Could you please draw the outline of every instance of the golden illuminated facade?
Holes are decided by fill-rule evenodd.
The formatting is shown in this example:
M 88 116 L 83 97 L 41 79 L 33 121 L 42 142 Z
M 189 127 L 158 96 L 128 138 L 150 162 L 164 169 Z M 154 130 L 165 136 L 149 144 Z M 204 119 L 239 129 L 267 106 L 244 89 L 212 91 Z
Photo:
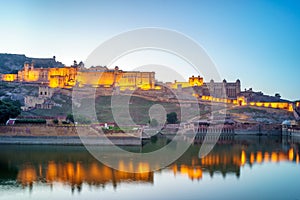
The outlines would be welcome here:
M 97 70 L 82 70 L 78 71 L 76 80 L 80 86 L 88 85 L 96 87 L 100 86 L 101 87 L 119 87 L 121 91 L 127 89 L 132 90 L 139 88 L 146 90 L 150 89 L 154 89 L 155 85 L 155 72 L 126 71 L 121 70 L 116 66 L 114 70 L 110 70 L 105 67 L 101 68 L 103 69 Z
M 197 77 L 191 76 L 193 77 L 189 77 L 189 85 L 192 86 L 202 86 L 204 82 L 203 83 L 203 78 L 199 76 Z
M 125 71 L 121 70 L 116 66 L 115 69 L 111 70 L 105 67 L 100 67 L 91 69 L 87 69 L 76 66 L 57 68 L 35 68 L 33 63 L 25 62 L 23 70 L 19 71 L 17 75 L 15 74 L 8 74 L 2 75 L 2 81 L 14 81 L 35 83 L 46 84 L 52 88 L 69 88 L 73 87 L 77 84 L 81 87 L 85 86 L 102 87 L 119 87 L 121 91 L 126 89 L 133 90 L 137 88 L 140 88 L 144 90 L 153 89 L 155 88 L 155 72 Z
M 121 91 L 128 90 L 134 90 L 139 89 L 153 91 L 162 89 L 161 85 L 155 85 L 155 72 L 127 71 L 120 70 L 117 66 L 113 69 L 109 69 L 106 67 L 92 67 L 88 69 L 81 65 L 75 65 L 70 67 L 54 68 L 35 68 L 33 63 L 25 62 L 24 64 L 24 68 L 16 74 L 2 74 L 1 80 L 11 82 L 15 81 L 32 83 L 36 83 L 49 86 L 51 88 L 71 88 L 75 86 L 83 87 L 86 86 L 108 88 L 117 88 Z M 185 82 L 180 82 L 176 81 L 172 83 L 165 83 L 170 89 L 175 89 L 179 92 L 185 91 L 185 88 L 193 88 L 194 93 L 192 95 L 204 101 L 208 101 L 220 103 L 227 103 L 242 106 L 251 106 L 281 109 L 291 111 L 293 111 L 293 106 L 292 102 L 282 101 L 280 99 L 275 99 L 264 101 L 255 99 L 251 99 L 251 95 L 255 95 L 262 96 L 262 94 L 253 92 L 252 90 L 241 92 L 241 84 L 240 80 L 233 82 L 228 82 L 224 80 L 221 82 L 212 81 L 204 83 L 203 78 L 199 76 L 192 76 Z M 300 108 L 300 102 L 296 102 L 296 107 Z
M 9 82 L 17 81 L 17 74 L 2 74 L 1 79 L 1 80 Z

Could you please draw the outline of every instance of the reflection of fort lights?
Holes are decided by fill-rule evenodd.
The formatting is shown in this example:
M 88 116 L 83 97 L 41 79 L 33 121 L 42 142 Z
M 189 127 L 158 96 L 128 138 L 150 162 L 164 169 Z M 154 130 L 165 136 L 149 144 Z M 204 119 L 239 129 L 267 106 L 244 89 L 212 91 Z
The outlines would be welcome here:
M 285 155 L 283 152 L 280 152 L 278 158 L 279 156 L 279 161 L 283 161 L 287 159 L 286 153 Z
M 246 162 L 246 154 L 244 150 L 242 150 L 241 155 L 241 165 L 243 166 Z
M 256 158 L 256 162 L 260 164 L 261 162 L 262 164 L 262 152 L 257 152 Z
M 181 165 L 180 168 L 180 173 L 183 175 L 188 175 L 189 178 L 193 180 L 194 179 L 198 179 L 198 180 L 202 178 L 202 169 L 198 167 L 196 168 L 192 167 L 192 166 L 190 167 L 186 165 Z M 176 170 L 177 172 L 177 167 Z
M 272 152 L 271 155 L 271 160 L 273 163 L 278 162 L 278 156 L 276 152 Z
M 269 162 L 270 158 L 270 154 L 267 152 L 265 152 L 264 155 L 264 162 Z
M 121 171 L 112 170 L 112 169 L 106 166 L 100 166 L 96 163 L 91 163 L 90 168 L 85 168 L 79 161 L 75 164 L 71 163 L 57 164 L 53 162 L 49 162 L 46 168 L 45 179 L 47 183 L 59 182 L 74 185 L 80 186 L 83 182 L 87 182 L 89 184 L 102 184 L 112 182 L 110 181 L 114 180 L 119 183 L 122 180 L 134 180 L 151 181 L 152 173 L 129 173 Z M 34 181 L 38 180 L 35 167 L 30 166 L 26 166 L 19 171 L 17 180 L 24 186 L 31 185 Z M 42 168 L 39 164 L 39 179 L 43 178 Z M 145 169 L 145 166 L 141 167 Z
M 21 170 L 18 175 L 17 180 L 24 186 L 32 184 L 33 182 L 37 180 L 37 177 L 36 173 L 35 168 L 34 168 L 31 166 L 25 166 L 24 169 Z
M 57 167 L 55 163 L 53 162 L 49 162 L 48 165 L 46 175 L 46 179 L 51 182 L 52 181 L 54 181 L 57 175 Z
M 141 173 L 149 172 L 149 170 L 150 168 L 148 163 L 139 163 L 138 168 L 138 172 Z
M 288 159 L 291 161 L 293 161 L 294 157 L 294 153 L 293 148 L 290 148 L 288 152 Z
M 75 174 L 74 169 L 73 163 L 67 163 L 66 169 L 67 171 L 67 178 L 69 178 L 70 179 L 74 177 L 74 172 Z
M 251 153 L 250 156 L 250 162 L 252 165 L 255 161 L 255 158 L 254 153 Z

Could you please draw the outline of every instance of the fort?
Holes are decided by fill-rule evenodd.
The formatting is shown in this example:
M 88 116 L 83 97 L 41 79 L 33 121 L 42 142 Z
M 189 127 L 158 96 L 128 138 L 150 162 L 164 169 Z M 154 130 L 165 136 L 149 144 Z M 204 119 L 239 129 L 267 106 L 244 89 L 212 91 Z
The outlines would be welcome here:
M 2 74 L 1 80 L 10 82 L 15 81 L 29 83 L 34 83 L 46 85 L 52 88 L 73 88 L 77 83 L 79 87 L 89 86 L 98 87 L 114 87 L 119 86 L 121 90 L 128 89 L 133 89 L 138 88 L 147 89 L 154 88 L 155 81 L 154 72 L 127 71 L 123 71 L 116 67 L 112 70 L 105 67 L 94 67 L 89 69 L 85 68 L 82 62 L 68 67 L 54 68 L 35 68 L 34 63 L 25 62 L 22 70 L 18 71 L 18 74 Z
M 215 82 L 213 79 L 205 83 L 203 77 L 197 76 L 190 76 L 186 82 L 179 82 L 177 81 L 165 83 L 158 82 L 155 78 L 155 72 L 133 71 L 127 71 L 121 70 L 117 65 L 114 69 L 110 69 L 100 66 L 86 68 L 82 62 L 70 66 L 46 68 L 39 68 L 34 66 L 34 62 L 30 63 L 26 61 L 22 70 L 15 74 L 0 74 L 0 80 L 7 82 L 11 82 L 35 84 L 40 87 L 38 97 L 34 96 L 26 96 L 23 110 L 29 110 L 33 108 L 52 109 L 53 103 L 50 99 L 56 89 L 70 89 L 74 87 L 84 88 L 87 87 L 98 87 L 102 94 L 112 94 L 113 90 L 118 93 L 126 91 L 135 91 L 135 94 L 152 100 L 160 99 L 167 101 L 171 101 L 174 97 L 173 92 L 182 94 L 187 100 L 191 97 L 196 98 L 200 101 L 205 102 L 223 103 L 241 106 L 250 106 L 272 108 L 294 111 L 294 108 L 299 109 L 300 105 L 299 102 L 292 102 L 281 99 L 280 95 L 271 96 L 265 95 L 260 92 L 255 92 L 250 88 L 249 90 L 241 91 L 241 82 L 239 79 L 234 82 L 227 82 L 225 79 L 221 82 Z

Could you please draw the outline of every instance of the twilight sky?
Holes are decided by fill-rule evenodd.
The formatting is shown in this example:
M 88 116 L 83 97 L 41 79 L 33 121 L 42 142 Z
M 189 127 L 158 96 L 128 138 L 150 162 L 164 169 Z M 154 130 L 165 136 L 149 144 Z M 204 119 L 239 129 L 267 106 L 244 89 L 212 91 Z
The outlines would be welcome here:
M 273 95 L 278 92 L 285 98 L 293 100 L 300 99 L 299 85 L 300 87 L 300 1 L 276 0 L 266 1 L 262 0 L 246 1 L 239 0 L 175 1 L 160 0 L 142 1 L 116 1 L 110 0 L 104 1 L 44 0 L 13 1 L 0 0 L 1 9 L 0 16 L 0 53 L 11 53 L 24 54 L 30 57 L 51 57 L 55 55 L 57 59 L 67 65 L 72 64 L 73 60 L 84 61 L 91 52 L 104 41 L 122 32 L 145 27 L 160 27 L 178 31 L 190 37 L 200 44 L 214 61 L 221 76 L 229 81 L 234 81 L 239 78 L 242 83 L 242 89 L 251 87 L 255 90 L 262 91 L 267 94 Z M 204 77 L 207 82 L 210 77 Z

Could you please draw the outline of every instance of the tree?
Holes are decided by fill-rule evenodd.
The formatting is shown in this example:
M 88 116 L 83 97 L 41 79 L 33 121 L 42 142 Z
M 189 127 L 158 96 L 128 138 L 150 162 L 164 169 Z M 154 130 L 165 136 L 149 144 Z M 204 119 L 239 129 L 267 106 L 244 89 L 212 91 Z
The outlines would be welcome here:
M 172 112 L 168 114 L 167 115 L 167 123 L 172 124 L 178 123 L 177 113 L 176 112 Z
M 18 116 L 21 112 L 21 106 L 19 102 L 18 101 L 14 101 L 9 99 L 3 99 L 5 100 L 0 100 L 0 123 L 6 123 L 6 121 L 10 118 L 14 118 Z
M 54 124 L 58 124 L 59 122 L 59 120 L 57 118 L 52 120 Z
M 72 114 L 68 114 L 66 118 L 67 123 L 68 122 L 70 122 L 74 123 L 74 116 Z

